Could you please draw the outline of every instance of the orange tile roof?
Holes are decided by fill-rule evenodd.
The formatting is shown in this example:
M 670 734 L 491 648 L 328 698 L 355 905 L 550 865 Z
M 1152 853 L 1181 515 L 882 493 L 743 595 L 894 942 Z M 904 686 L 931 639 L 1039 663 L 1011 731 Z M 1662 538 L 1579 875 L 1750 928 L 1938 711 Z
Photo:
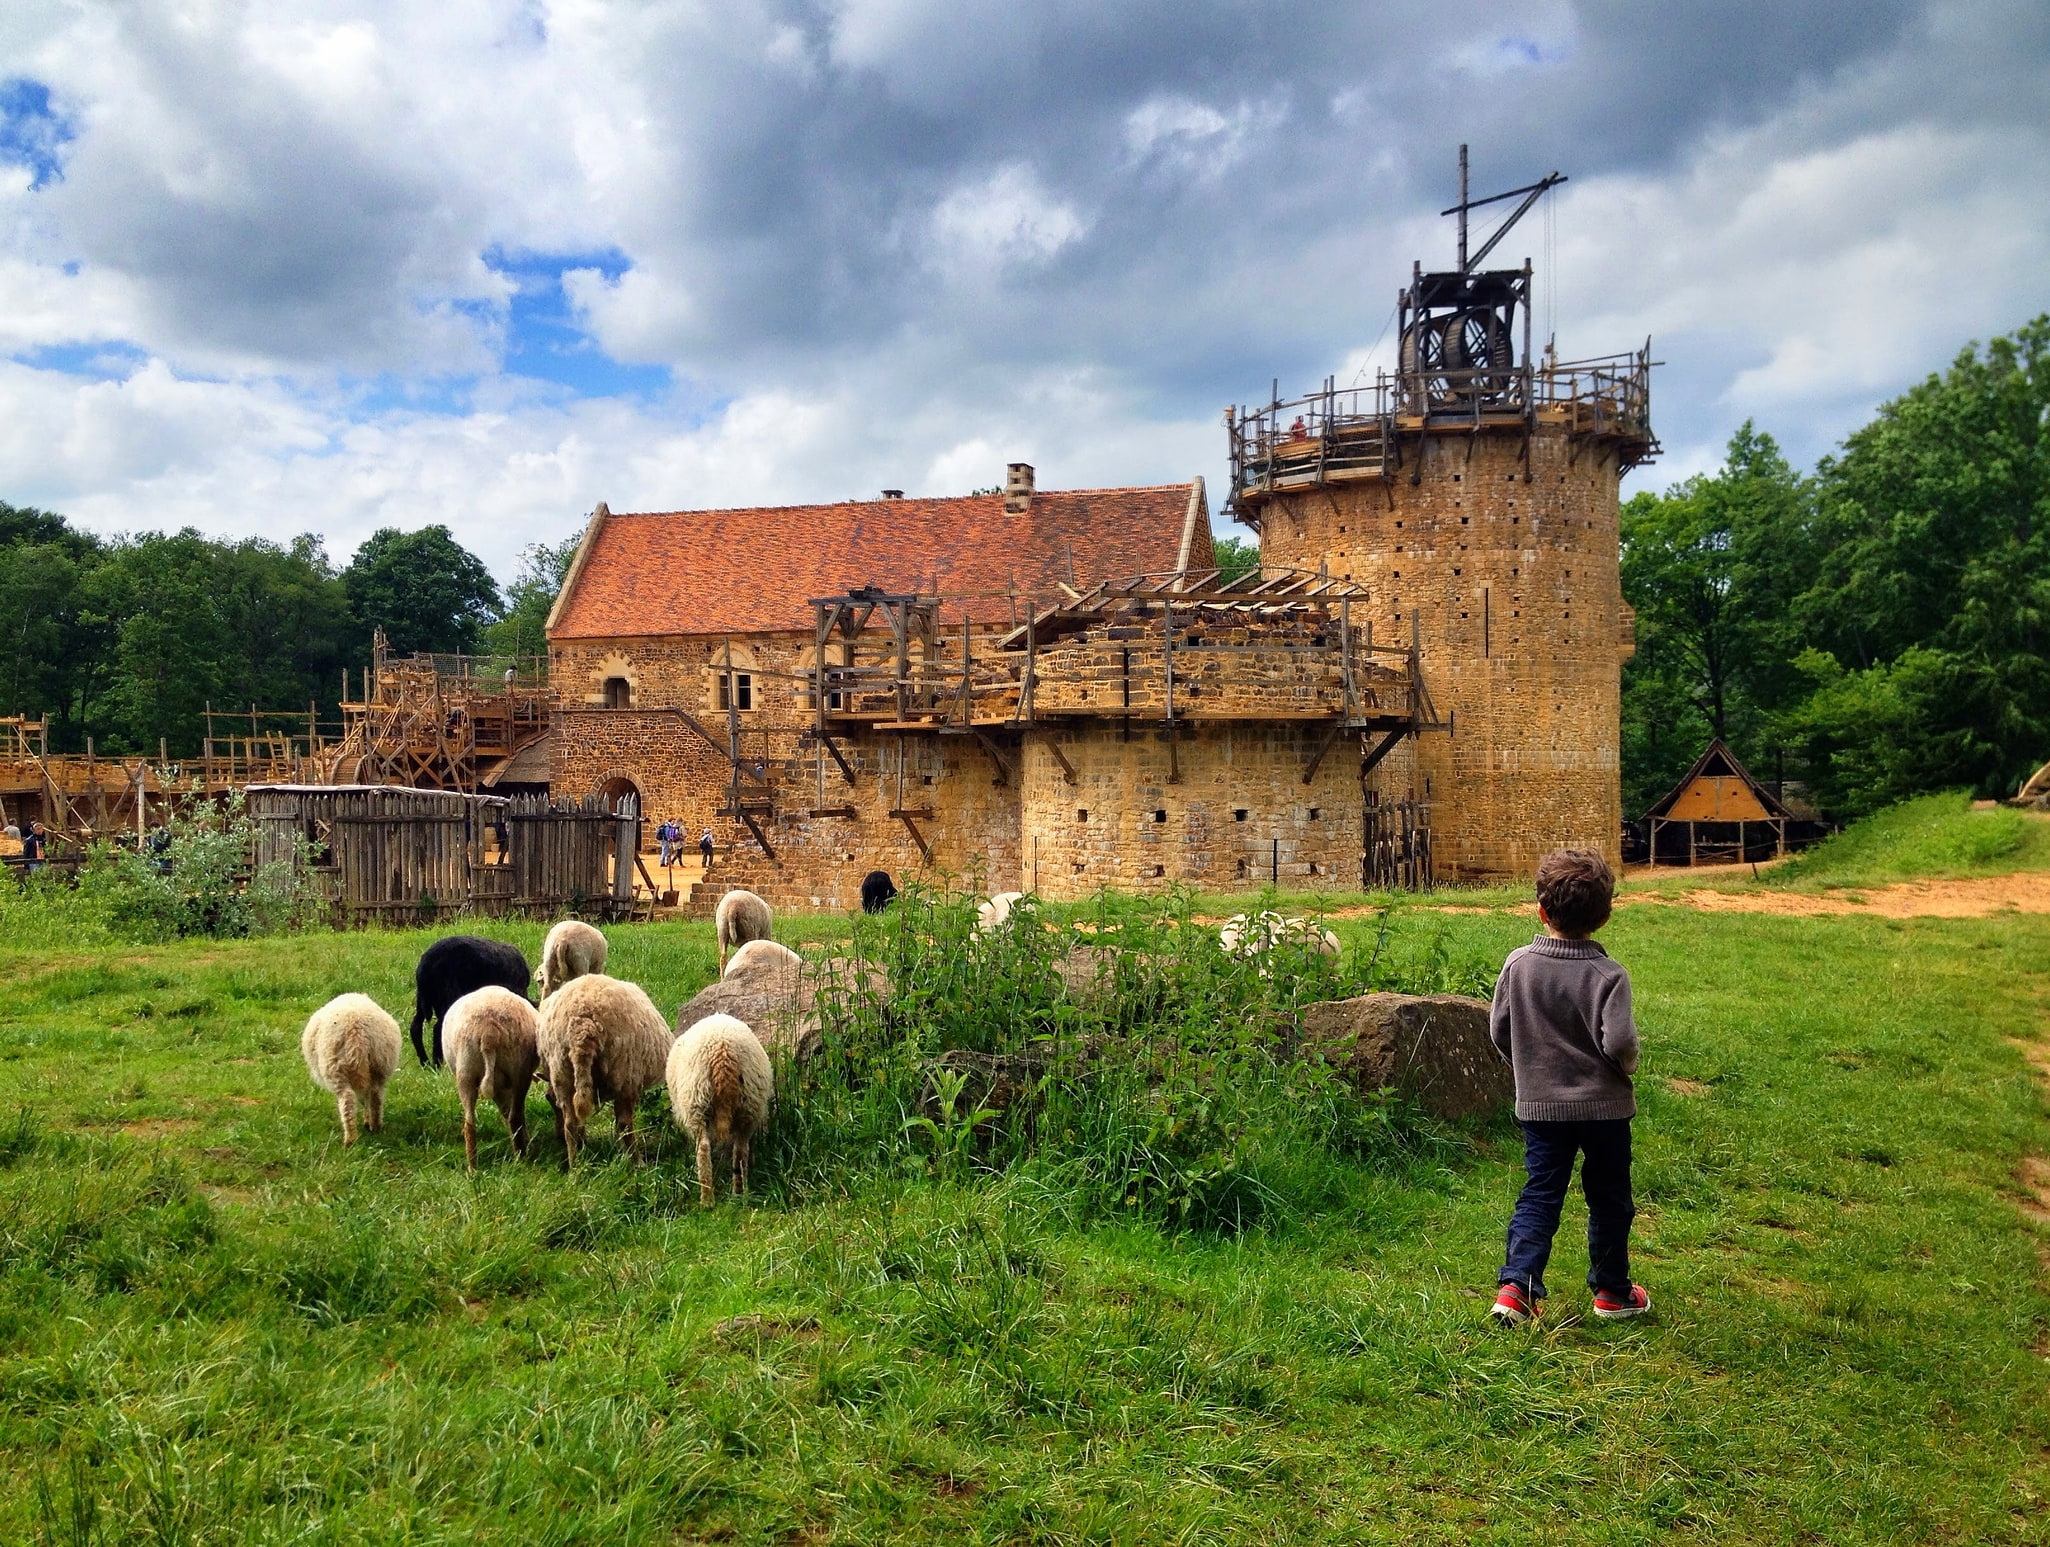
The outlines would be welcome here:
M 865 501 L 826 505 L 605 515 L 552 621 L 551 640 L 801 630 L 813 628 L 811 601 L 868 585 L 951 596 L 944 615 L 998 621 L 1012 615 L 1007 600 L 971 601 L 976 593 L 1050 593 L 1058 580 L 1082 588 L 1107 579 L 1174 569 L 1177 565 L 1193 485 L 1034 493 L 1027 515 L 1006 516 L 1001 495 Z M 1198 515 L 1190 567 L 1207 565 L 1212 544 L 1205 510 Z

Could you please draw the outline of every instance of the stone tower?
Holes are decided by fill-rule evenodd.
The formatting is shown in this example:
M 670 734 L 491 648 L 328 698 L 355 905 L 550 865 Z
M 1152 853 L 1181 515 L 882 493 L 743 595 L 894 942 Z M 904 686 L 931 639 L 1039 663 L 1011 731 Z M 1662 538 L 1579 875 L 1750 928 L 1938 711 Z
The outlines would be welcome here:
M 1649 421 L 1649 351 L 1562 364 L 1552 350 L 1530 354 L 1532 268 L 1487 271 L 1477 265 L 1558 175 L 1520 191 L 1524 202 L 1471 260 L 1466 253 L 1465 151 L 1462 146 L 1459 268 L 1413 275 L 1400 300 L 1399 364 L 1369 386 L 1323 389 L 1293 401 L 1230 411 L 1234 511 L 1260 531 L 1262 565 L 1317 569 L 1367 587 L 1376 644 L 1416 645 L 1435 718 L 1366 773 L 1368 801 L 1425 800 L 1440 879 L 1527 878 L 1539 854 L 1561 846 L 1592 847 L 1620 861 L 1620 668 L 1633 649 L 1634 620 L 1620 593 L 1618 516 L 1620 474 L 1657 452 Z

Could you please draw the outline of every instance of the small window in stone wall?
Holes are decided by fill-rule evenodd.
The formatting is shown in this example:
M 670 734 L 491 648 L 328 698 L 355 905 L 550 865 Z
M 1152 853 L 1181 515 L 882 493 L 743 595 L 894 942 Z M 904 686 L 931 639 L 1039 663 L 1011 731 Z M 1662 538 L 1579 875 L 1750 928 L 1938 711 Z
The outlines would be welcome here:
M 1320 808 L 1308 808 L 1307 817 L 1308 821 L 1316 821 L 1320 820 L 1321 814 Z
M 627 709 L 631 707 L 631 687 L 628 679 L 621 677 L 611 677 L 604 680 L 604 705 L 609 709 Z
M 744 712 L 754 709 L 752 673 L 719 673 L 717 690 L 718 708 L 722 711 L 737 709 Z
M 1158 809 L 1153 812 L 1152 820 L 1156 823 L 1164 823 L 1167 819 L 1167 812 L 1163 809 Z
M 1078 809 L 1076 815 L 1077 822 L 1086 822 L 1088 819 L 1088 811 L 1085 809 Z
M 1247 809 L 1239 808 L 1234 810 L 1232 819 L 1236 822 L 1244 822 L 1248 820 L 1249 813 Z

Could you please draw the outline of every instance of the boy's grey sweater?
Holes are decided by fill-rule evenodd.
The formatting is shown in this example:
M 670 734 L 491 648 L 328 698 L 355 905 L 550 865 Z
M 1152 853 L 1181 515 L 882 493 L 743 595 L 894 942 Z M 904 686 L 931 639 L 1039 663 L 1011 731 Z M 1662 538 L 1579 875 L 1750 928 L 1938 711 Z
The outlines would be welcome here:
M 1565 940 L 1542 936 L 1510 953 L 1497 980 L 1491 1011 L 1490 1040 L 1514 1069 L 1517 1119 L 1528 1121 L 1602 1120 L 1634 1117 L 1636 1109 L 1632 1079 L 1640 1056 L 1628 974 L 1593 940 Z

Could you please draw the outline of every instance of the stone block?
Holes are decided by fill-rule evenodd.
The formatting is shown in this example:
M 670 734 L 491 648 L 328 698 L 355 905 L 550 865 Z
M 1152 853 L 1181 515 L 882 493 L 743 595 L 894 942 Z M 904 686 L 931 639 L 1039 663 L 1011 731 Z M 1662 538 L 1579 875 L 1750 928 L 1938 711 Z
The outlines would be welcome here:
M 1435 1117 L 1456 1118 L 1511 1105 L 1515 1096 L 1512 1070 L 1497 1054 L 1488 1038 L 1489 1004 L 1466 996 L 1379 993 L 1310 1005 L 1300 1015 L 1304 1054 L 1320 1054 L 1362 1094 L 1391 1087 L 1412 1096 Z

